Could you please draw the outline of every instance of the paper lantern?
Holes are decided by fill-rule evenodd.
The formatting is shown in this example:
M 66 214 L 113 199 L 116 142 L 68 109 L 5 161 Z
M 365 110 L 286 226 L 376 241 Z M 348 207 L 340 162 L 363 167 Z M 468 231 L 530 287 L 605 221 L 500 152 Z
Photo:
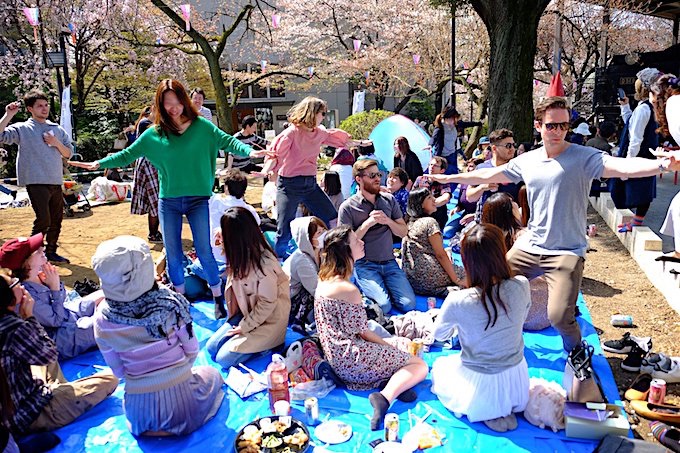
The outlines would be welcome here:
M 267 63 L 267 61 L 266 60 L 262 60 L 260 61 L 261 71 L 264 73 L 266 69 Z
M 385 119 L 378 124 L 369 135 L 369 139 L 373 141 L 376 155 L 389 171 L 393 168 L 394 149 L 393 145 L 396 138 L 402 136 L 406 137 L 409 142 L 410 147 L 417 156 L 423 170 L 427 169 L 431 156 L 431 152 L 428 148 L 430 137 L 422 127 L 403 115 L 394 115 Z
M 359 52 L 362 43 L 361 40 L 355 39 L 353 41 L 353 47 L 355 52 Z
M 182 14 L 182 15 L 185 21 L 185 29 L 186 31 L 190 31 L 191 26 L 190 25 L 191 9 L 191 5 L 189 4 L 183 4 L 181 5 L 180 6 Z
M 279 27 L 280 25 L 280 19 L 281 19 L 280 15 L 276 14 L 273 14 L 272 17 L 272 27 L 275 29 Z
M 307 71 L 310 78 L 313 77 L 314 72 L 314 68 L 315 67 L 312 66 L 308 67 Z
M 414 65 L 419 65 L 421 58 L 422 57 L 418 54 L 413 54 L 412 56 Z

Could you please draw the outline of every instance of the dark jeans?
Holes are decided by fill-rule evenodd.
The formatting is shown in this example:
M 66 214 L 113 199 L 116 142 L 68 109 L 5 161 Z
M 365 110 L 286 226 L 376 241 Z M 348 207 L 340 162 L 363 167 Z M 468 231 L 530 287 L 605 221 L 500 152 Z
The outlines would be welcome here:
M 26 186 L 27 191 L 31 204 L 36 216 L 31 235 L 42 233 L 45 235 L 46 248 L 46 253 L 51 253 L 56 252 L 58 239 L 60 234 L 63 216 L 64 202 L 61 185 L 36 184 L 31 184 Z
M 290 223 L 294 219 L 298 205 L 302 203 L 310 210 L 312 215 L 317 216 L 328 225 L 333 220 L 337 218 L 337 212 L 327 195 L 318 185 L 314 176 L 305 176 L 287 177 L 279 176 L 277 180 L 277 186 L 276 205 L 278 214 L 277 219 L 277 229 L 275 250 L 279 258 L 286 258 L 288 243 L 292 236 L 290 227 Z

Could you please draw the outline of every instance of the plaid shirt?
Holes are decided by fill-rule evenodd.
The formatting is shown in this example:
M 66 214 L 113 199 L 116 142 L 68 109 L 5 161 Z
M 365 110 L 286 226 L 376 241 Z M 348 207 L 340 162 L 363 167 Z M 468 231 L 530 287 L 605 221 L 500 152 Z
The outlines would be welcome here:
M 17 433 L 25 432 L 52 398 L 52 393 L 49 387 L 41 380 L 33 377 L 30 365 L 46 365 L 56 361 L 58 357 L 56 345 L 49 337 L 42 327 L 33 316 L 23 320 L 13 313 L 0 313 L 0 362 L 7 376 L 15 411 L 13 418 L 10 422 L 10 430 Z

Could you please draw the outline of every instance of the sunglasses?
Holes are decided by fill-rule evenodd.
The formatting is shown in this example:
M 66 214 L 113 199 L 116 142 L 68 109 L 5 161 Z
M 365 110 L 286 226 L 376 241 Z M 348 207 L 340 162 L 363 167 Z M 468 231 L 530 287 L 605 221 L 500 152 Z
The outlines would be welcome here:
M 14 278 L 10 284 L 9 287 L 9 289 L 13 289 L 15 287 L 20 284 L 20 280 L 18 278 Z
M 373 179 L 377 177 L 380 178 L 382 178 L 383 174 L 380 172 L 373 172 L 371 173 L 363 173 L 361 174 L 362 178 L 363 176 Z
M 326 111 L 320 111 L 322 112 L 318 112 L 324 117 L 328 114 L 327 113 Z
M 568 131 L 570 127 L 570 123 L 568 122 L 561 122 L 559 123 L 542 123 L 546 128 L 549 131 L 553 131 L 558 129 L 562 131 Z
M 516 148 L 516 144 L 514 143 L 508 143 L 500 145 L 502 144 L 497 145 L 497 146 L 506 148 L 507 149 L 514 149 Z

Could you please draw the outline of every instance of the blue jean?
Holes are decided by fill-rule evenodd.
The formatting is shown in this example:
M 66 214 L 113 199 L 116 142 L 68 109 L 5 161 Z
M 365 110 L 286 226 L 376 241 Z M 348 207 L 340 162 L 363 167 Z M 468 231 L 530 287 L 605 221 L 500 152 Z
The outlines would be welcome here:
M 230 347 L 229 340 L 234 336 L 226 335 L 226 332 L 238 324 L 243 317 L 239 314 L 230 319 L 231 323 L 225 322 L 211 337 L 206 344 L 206 348 L 212 359 L 221 365 L 225 369 L 229 369 L 229 367 L 238 365 L 238 363 L 242 363 L 253 357 L 257 353 L 242 353 L 230 351 Z
M 394 259 L 386 262 L 380 263 L 369 261 L 365 259 L 356 260 L 355 267 L 355 279 L 357 284 L 365 296 L 377 302 L 386 314 L 392 309 L 392 304 L 398 310 L 404 312 L 414 309 L 416 305 L 415 294 L 405 274 Z
M 288 243 L 292 237 L 289 223 L 294 219 L 298 205 L 302 203 L 311 211 L 312 215 L 319 217 L 328 225 L 331 221 L 337 218 L 337 212 L 327 195 L 318 185 L 314 176 L 303 176 L 287 177 L 279 176 L 277 180 L 277 193 L 276 197 L 277 213 L 277 226 L 275 250 L 279 258 L 286 259 Z
M 186 196 L 185 197 L 165 198 L 159 198 L 159 215 L 164 244 L 166 249 L 168 273 L 172 284 L 176 287 L 184 284 L 184 274 L 182 240 L 182 230 L 183 216 L 187 217 L 192 232 L 194 247 L 206 276 L 206 280 L 211 288 L 219 287 L 221 283 L 216 262 L 212 253 L 210 241 L 209 213 L 208 202 L 209 196 Z

